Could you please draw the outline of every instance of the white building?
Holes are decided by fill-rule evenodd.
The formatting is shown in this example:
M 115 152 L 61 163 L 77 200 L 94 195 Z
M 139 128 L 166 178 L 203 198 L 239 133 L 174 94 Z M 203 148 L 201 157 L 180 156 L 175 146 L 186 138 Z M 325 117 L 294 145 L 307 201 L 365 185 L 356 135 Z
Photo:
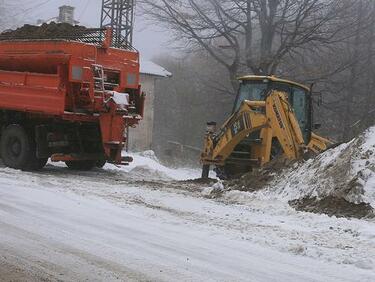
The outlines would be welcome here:
M 63 23 L 68 23 L 72 25 L 78 24 L 80 22 L 75 21 L 74 14 L 75 8 L 71 6 L 64 5 L 64 6 L 59 7 L 59 13 L 58 22 Z
M 145 109 L 144 119 L 140 123 L 135 129 L 130 128 L 129 135 L 129 151 L 141 151 L 150 150 L 152 147 L 153 139 L 152 141 L 154 126 L 154 106 L 155 96 L 157 96 L 157 93 L 155 93 L 155 86 L 158 79 L 168 78 L 172 76 L 172 74 L 162 67 L 150 61 L 142 61 L 140 69 L 140 80 L 142 91 L 146 94 Z
M 40 25 L 44 23 L 49 23 L 53 22 L 58 23 L 67 23 L 72 25 L 76 25 L 79 24 L 79 21 L 76 21 L 75 18 L 74 14 L 75 10 L 75 7 L 65 5 L 60 7 L 59 8 L 59 15 L 56 17 L 51 18 L 47 20 L 41 20 L 41 19 L 37 21 L 37 24 Z

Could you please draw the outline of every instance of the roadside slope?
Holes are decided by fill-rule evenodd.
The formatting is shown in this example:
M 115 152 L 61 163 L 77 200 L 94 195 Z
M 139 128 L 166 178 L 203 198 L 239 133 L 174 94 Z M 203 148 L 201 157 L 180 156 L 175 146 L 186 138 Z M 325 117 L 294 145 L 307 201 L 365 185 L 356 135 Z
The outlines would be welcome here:
M 328 150 L 316 157 L 308 160 L 295 163 L 282 170 L 273 170 L 272 166 L 254 174 L 250 173 L 233 183 L 225 183 L 229 192 L 225 193 L 225 197 L 236 198 L 246 197 L 246 194 L 238 191 L 252 192 L 253 196 L 265 200 L 276 200 L 289 203 L 298 209 L 340 216 L 361 218 L 374 216 L 375 202 L 375 127 L 371 127 L 362 134 L 349 142 Z

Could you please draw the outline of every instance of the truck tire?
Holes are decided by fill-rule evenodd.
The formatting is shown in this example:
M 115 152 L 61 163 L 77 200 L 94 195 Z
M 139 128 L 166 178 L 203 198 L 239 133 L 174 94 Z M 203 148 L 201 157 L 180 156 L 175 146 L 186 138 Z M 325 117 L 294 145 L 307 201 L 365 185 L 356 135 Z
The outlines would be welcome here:
M 30 156 L 32 152 L 31 145 L 29 141 L 29 137 L 25 129 L 21 126 L 16 124 L 12 124 L 7 127 L 2 133 L 0 149 L 2 158 L 5 165 L 11 168 L 18 169 L 24 169 L 27 165 L 29 161 Z
M 98 168 L 103 168 L 106 163 L 106 160 L 100 160 L 96 161 L 95 167 L 96 166 Z
M 36 145 L 32 134 L 29 134 L 21 125 L 15 124 L 10 125 L 3 131 L 0 144 L 0 149 L 2 158 L 5 165 L 11 168 L 17 169 L 28 170 L 38 170 L 43 168 L 46 164 L 48 159 L 46 158 L 41 159 L 37 158 L 36 153 Z
M 72 170 L 87 171 L 93 169 L 96 165 L 97 160 L 80 160 L 78 161 L 67 161 L 65 162 L 68 168 Z
M 29 159 L 29 163 L 27 165 L 24 169 L 25 170 L 42 170 L 40 169 L 44 168 L 48 161 L 48 158 L 42 158 L 40 159 L 36 157 L 35 158 L 31 158 Z

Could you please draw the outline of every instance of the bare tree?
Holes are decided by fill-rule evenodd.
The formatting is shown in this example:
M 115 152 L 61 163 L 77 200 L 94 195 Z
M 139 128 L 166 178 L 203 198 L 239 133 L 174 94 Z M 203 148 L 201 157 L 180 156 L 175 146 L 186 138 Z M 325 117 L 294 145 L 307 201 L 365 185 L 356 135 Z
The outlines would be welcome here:
M 13 1 L 5 0 L 0 0 L 0 32 L 10 28 L 12 28 L 17 25 L 18 22 L 19 24 L 19 19 L 15 16 L 14 11 L 17 11 L 19 7 L 19 3 L 14 3 Z
M 217 61 L 227 69 L 234 88 L 236 88 L 236 77 L 241 73 L 266 74 L 275 74 L 283 59 L 302 48 L 315 48 L 319 46 L 326 45 L 338 40 L 340 36 L 347 36 L 347 30 L 351 27 L 351 23 L 342 21 L 351 10 L 354 1 L 324 0 L 190 0 L 140 0 L 143 11 L 155 20 L 174 32 L 177 39 L 182 40 L 190 47 L 201 48 L 205 50 Z
M 5 21 L 4 15 L 5 17 L 5 2 L 4 0 L 0 0 L 0 30 L 3 30 L 3 27 L 5 23 L 4 19 Z
M 321 108 L 316 108 L 314 115 L 317 121 L 323 124 L 321 134 L 338 141 L 345 141 L 375 123 L 375 94 L 373 90 L 375 86 L 375 48 L 375 0 L 369 0 L 288 0 L 273 1 L 269 0 L 139 0 L 143 5 L 143 10 L 155 21 L 162 24 L 174 33 L 176 41 L 186 43 L 181 45 L 189 52 L 181 63 L 167 56 L 159 62 L 172 70 L 175 77 L 159 85 L 164 96 L 160 98 L 158 111 L 162 112 L 166 104 L 176 110 L 173 123 L 162 120 L 159 124 L 163 138 L 198 147 L 204 130 L 204 121 L 211 120 L 221 121 L 231 109 L 233 97 L 224 93 L 233 93 L 236 88 L 236 77 L 244 73 L 263 74 L 275 74 L 290 77 L 306 84 L 315 83 L 315 90 L 324 93 L 324 102 Z M 231 75 L 223 79 L 227 72 Z M 191 134 L 191 132 L 201 132 L 201 134 Z M 162 119 L 163 114 L 155 119 Z M 164 128 L 167 123 L 171 128 Z

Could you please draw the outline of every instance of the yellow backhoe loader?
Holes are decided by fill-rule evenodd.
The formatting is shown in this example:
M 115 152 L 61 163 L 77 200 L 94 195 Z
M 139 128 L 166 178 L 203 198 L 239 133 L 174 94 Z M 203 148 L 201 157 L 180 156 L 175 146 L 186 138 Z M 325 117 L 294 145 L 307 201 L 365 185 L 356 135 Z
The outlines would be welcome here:
M 225 123 L 217 131 L 215 122 L 208 123 L 205 137 L 204 148 L 200 158 L 203 165 L 202 178 L 208 178 L 210 166 L 214 166 L 219 177 L 224 179 L 248 172 L 255 167 L 261 167 L 273 159 L 282 155 L 291 160 L 300 159 L 305 153 L 318 153 L 324 151 L 332 143 L 328 140 L 315 134 L 311 131 L 318 128 L 318 124 L 313 125 L 313 113 L 312 92 L 310 88 L 298 83 L 277 78 L 273 76 L 245 76 L 240 79 L 240 88 L 234 106 L 233 113 Z

